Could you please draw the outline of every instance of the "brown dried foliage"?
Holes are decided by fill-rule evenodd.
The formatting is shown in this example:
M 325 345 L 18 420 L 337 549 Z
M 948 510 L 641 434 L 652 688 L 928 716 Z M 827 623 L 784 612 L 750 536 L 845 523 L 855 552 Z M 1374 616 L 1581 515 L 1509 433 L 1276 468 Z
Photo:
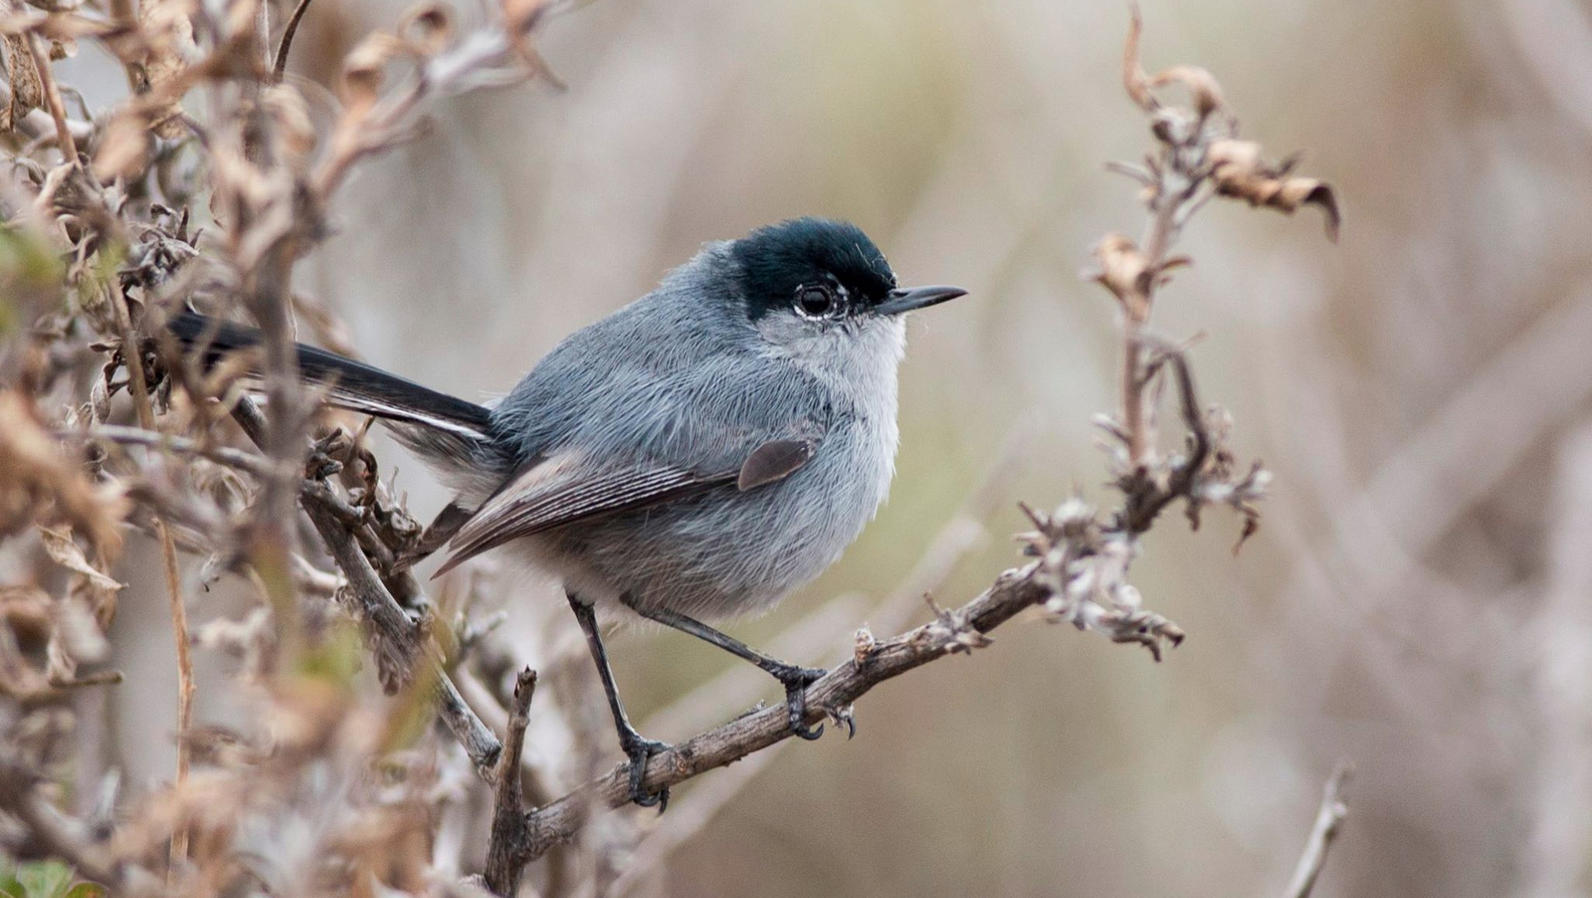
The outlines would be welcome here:
M 383 478 L 356 422 L 322 411 L 293 376 L 294 309 L 310 304 L 290 292 L 294 263 L 323 239 L 337 189 L 358 162 L 421 133 L 425 104 L 470 90 L 550 76 L 530 41 L 552 7 L 536 0 L 506 0 L 487 27 L 459 34 L 446 7 L 427 2 L 356 45 L 342 63 L 337 118 L 324 134 L 313 125 L 302 90 L 280 77 L 305 3 L 274 43 L 260 0 L 155 2 L 0 10 L 7 90 L 0 136 L 10 156 L 0 208 L 0 536 L 17 559 L 0 591 L 0 849 L 16 857 L 58 857 L 121 894 L 468 894 L 517 888 L 528 863 L 570 841 L 601 807 L 624 803 L 621 769 L 586 782 L 597 755 L 575 714 L 547 699 L 530 709 L 534 673 L 468 612 L 486 581 L 451 579 L 439 604 L 406 569 L 419 528 Z M 1168 253 L 1180 228 L 1208 194 L 1285 211 L 1315 203 L 1338 223 L 1331 188 L 1262 161 L 1258 146 L 1239 141 L 1216 80 L 1203 70 L 1181 66 L 1148 77 L 1138 68 L 1136 18 L 1124 78 L 1158 143 L 1139 176 L 1151 221 L 1143 245 L 1113 234 L 1099 244 L 1097 275 L 1124 310 L 1123 414 L 1105 422 L 1117 508 L 1103 513 L 1076 497 L 1049 513 L 1029 511 L 1035 530 L 1020 536 L 1030 560 L 1001 574 L 982 595 L 890 640 L 859 630 L 852 658 L 809 689 L 811 715 L 850 724 L 852 703 L 876 684 L 939 658 L 989 645 L 988 631 L 1035 605 L 1061 621 L 1160 653 L 1184 633 L 1143 605 L 1126 577 L 1140 538 L 1166 506 L 1182 501 L 1193 524 L 1206 504 L 1232 506 L 1252 533 L 1267 475 L 1235 463 L 1224 414 L 1198 406 L 1186 351 L 1146 332 L 1157 290 L 1184 260 Z M 73 765 L 70 689 L 116 683 L 104 660 L 119 588 L 113 565 L 129 528 L 203 561 L 196 575 L 170 570 L 170 599 L 178 644 L 237 659 L 230 685 L 255 724 L 241 731 L 180 723 L 178 770 L 169 786 L 119 796 L 112 778 L 77 785 L 106 795 L 92 815 L 67 816 L 55 798 Z M 681 782 L 784 740 L 782 709 L 747 714 L 651 759 L 648 788 Z M 81 38 L 99 41 L 127 67 L 128 97 L 94 122 L 70 116 L 45 52 Z M 183 303 L 253 319 L 265 335 L 259 355 L 203 368 L 179 356 L 160 325 Z M 214 613 L 188 633 L 189 589 L 231 575 L 248 585 L 255 604 L 236 619 Z M 521 756 L 532 717 L 561 726 L 576 758 L 559 762 Z M 1156 442 L 1156 398 L 1170 380 L 1177 395 L 1183 448 L 1163 453 Z M 1164 105 L 1155 92 L 1173 83 L 1189 89 L 1189 107 Z M 621 854 L 638 836 L 625 829 L 607 839 Z M 195 685 L 182 667 L 182 722 Z M 301 546 L 306 518 L 320 543 Z M 505 731 L 507 753 L 481 718 Z M 264 393 L 267 416 L 245 394 Z

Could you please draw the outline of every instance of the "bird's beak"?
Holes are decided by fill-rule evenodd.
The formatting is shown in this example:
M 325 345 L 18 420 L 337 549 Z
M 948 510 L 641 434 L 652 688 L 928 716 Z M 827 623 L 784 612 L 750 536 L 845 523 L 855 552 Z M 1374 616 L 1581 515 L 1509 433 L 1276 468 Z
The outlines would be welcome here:
M 875 313 L 882 315 L 896 315 L 945 302 L 966 295 L 967 291 L 961 288 L 952 286 L 925 286 L 913 288 L 903 288 L 890 291 L 886 299 L 874 308 Z

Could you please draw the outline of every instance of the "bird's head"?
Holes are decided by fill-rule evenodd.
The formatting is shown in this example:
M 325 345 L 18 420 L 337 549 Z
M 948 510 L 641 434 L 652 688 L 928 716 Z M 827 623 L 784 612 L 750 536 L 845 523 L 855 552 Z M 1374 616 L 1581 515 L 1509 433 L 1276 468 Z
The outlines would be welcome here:
M 846 222 L 812 217 L 788 220 L 761 228 L 732 243 L 729 251 L 740 268 L 748 316 L 766 336 L 810 337 L 831 332 L 854 332 L 889 322 L 891 331 L 899 331 L 897 321 L 902 314 L 962 296 L 967 291 L 949 286 L 902 288 L 880 250 L 857 226 Z

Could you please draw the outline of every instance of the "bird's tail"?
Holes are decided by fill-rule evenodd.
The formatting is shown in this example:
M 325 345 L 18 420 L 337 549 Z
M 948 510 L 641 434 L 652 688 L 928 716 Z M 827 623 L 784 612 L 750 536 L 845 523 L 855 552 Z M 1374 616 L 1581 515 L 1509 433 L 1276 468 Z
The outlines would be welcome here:
M 396 435 L 428 457 L 444 456 L 461 451 L 475 454 L 492 446 L 492 415 L 486 407 L 430 389 L 390 373 L 318 348 L 296 343 L 299 377 L 325 389 L 327 403 L 393 422 Z M 256 329 L 186 311 L 171 319 L 167 327 L 188 350 L 203 352 L 205 365 L 213 363 L 228 352 L 259 346 L 262 337 Z

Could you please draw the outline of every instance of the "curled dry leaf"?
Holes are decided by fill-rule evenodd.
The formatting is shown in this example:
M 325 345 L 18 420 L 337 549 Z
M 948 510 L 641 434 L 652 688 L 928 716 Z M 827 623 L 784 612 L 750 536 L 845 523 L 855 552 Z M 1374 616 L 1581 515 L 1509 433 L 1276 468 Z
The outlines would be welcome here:
M 275 84 L 263 90 L 261 96 L 262 107 L 277 125 L 276 132 L 282 150 L 296 163 L 305 159 L 314 148 L 315 134 L 303 96 L 297 88 L 284 84 Z
M 416 53 L 428 57 L 436 54 L 445 48 L 452 36 L 452 26 L 451 15 L 447 7 L 438 2 L 425 2 L 410 8 L 400 20 L 397 31 L 398 35 L 413 48 Z
M 1152 112 L 1159 106 L 1158 102 L 1150 91 L 1147 76 L 1140 61 L 1140 40 L 1142 33 L 1142 18 L 1136 3 L 1131 6 L 1130 26 L 1124 48 L 1123 77 L 1125 89 L 1134 103 L 1147 112 Z
M 8 107 L 0 110 L 0 131 L 11 131 L 18 121 L 33 109 L 43 107 L 44 101 L 41 78 L 31 53 L 26 43 L 26 35 L 8 34 L 0 36 L 0 55 L 4 58 L 6 76 L 11 95 Z M 0 0 L 0 11 L 8 10 L 7 0 Z
M 103 181 L 120 176 L 131 177 L 144 168 L 149 155 L 151 137 L 146 117 L 139 109 L 130 105 L 111 117 L 91 164 L 94 176 Z
M 390 34 L 378 32 L 367 36 L 345 57 L 342 75 L 342 98 L 350 118 L 363 116 L 377 101 L 384 77 L 384 69 L 389 62 L 408 51 L 405 42 Z
M 535 26 L 547 6 L 545 0 L 503 0 L 502 5 L 507 29 L 511 35 L 523 35 Z
M 1130 25 L 1124 48 L 1123 71 L 1124 86 L 1132 101 L 1147 113 L 1155 113 L 1162 106 L 1151 89 L 1172 84 L 1182 84 L 1189 89 L 1195 110 L 1202 118 L 1225 104 L 1219 84 L 1209 71 L 1201 67 L 1184 65 L 1170 67 L 1152 76 L 1147 75 L 1140 60 L 1140 42 L 1142 34 L 1142 18 L 1136 4 L 1131 7 Z
M 1149 87 L 1158 87 L 1170 84 L 1183 84 L 1190 92 L 1195 111 L 1202 117 L 1207 115 L 1224 105 L 1221 89 L 1215 78 L 1208 70 L 1197 66 L 1182 65 L 1169 68 L 1158 73 L 1149 79 Z
M 1334 192 L 1329 185 L 1319 179 L 1290 176 L 1293 160 L 1274 165 L 1263 160 L 1259 143 L 1233 139 L 1212 141 L 1206 154 L 1218 195 L 1244 199 L 1252 205 L 1276 209 L 1285 213 L 1293 213 L 1302 204 L 1317 204 L 1324 212 L 1327 237 L 1335 243 L 1341 219 Z
M 143 67 L 148 89 L 156 93 L 171 93 L 176 81 L 186 67 L 185 58 L 196 49 L 187 0 L 147 0 L 139 4 L 139 22 L 148 43 Z M 174 96 L 156 107 L 144 111 L 144 119 L 154 123 L 154 134 L 163 139 L 175 139 L 185 134 L 185 127 L 179 117 L 181 112 L 180 97 Z
M 1150 274 L 1147 260 L 1134 242 L 1124 235 L 1113 233 L 1105 236 L 1095 247 L 1094 256 L 1099 268 L 1088 273 L 1090 277 L 1100 283 L 1113 293 L 1131 318 L 1141 321 L 1148 315 L 1148 290 Z
M 64 455 L 60 443 L 36 420 L 31 405 L 15 391 L 0 391 L 0 535 L 14 534 L 35 521 L 66 522 L 89 539 L 98 552 L 114 552 L 120 545 L 119 527 L 130 506 L 120 490 L 92 482 L 78 463 Z
M 58 565 L 83 576 L 94 586 L 108 590 L 120 590 L 124 585 L 98 569 L 89 562 L 81 546 L 77 544 L 70 527 L 46 527 L 41 525 L 37 528 L 47 554 Z

